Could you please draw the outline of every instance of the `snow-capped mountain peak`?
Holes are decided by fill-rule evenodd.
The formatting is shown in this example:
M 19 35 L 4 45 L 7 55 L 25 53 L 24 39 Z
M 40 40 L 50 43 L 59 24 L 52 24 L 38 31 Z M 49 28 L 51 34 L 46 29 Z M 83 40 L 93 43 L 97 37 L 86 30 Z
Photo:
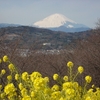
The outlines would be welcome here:
M 36 27 L 41 28 L 45 28 L 56 31 L 72 32 L 76 32 L 90 30 L 90 28 L 85 25 L 77 23 L 74 21 L 61 14 L 56 14 L 58 13 L 51 15 L 45 18 L 44 19 L 34 23 L 33 26 Z
M 59 27 L 65 24 L 70 22 L 71 23 L 78 24 L 76 22 L 72 20 L 61 14 L 56 14 L 58 13 L 51 15 L 45 18 L 44 19 L 34 23 L 33 25 L 41 28 L 50 28 Z M 73 27 L 71 25 L 68 27 Z

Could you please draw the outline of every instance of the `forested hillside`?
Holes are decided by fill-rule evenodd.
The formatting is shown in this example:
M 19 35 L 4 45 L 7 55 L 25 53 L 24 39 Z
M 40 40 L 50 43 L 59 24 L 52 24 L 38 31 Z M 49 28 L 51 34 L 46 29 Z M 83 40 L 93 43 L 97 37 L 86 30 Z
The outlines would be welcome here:
M 84 78 L 85 75 L 90 75 L 93 77 L 93 81 L 92 82 L 98 86 L 100 86 L 100 30 L 94 30 L 83 32 L 75 33 L 71 33 L 57 32 L 44 29 L 40 29 L 31 27 L 25 27 L 21 26 L 23 27 L 15 27 L 1 28 L 0 31 L 0 56 L 8 55 L 12 62 L 17 66 L 20 71 L 20 72 L 27 71 L 30 73 L 33 71 L 38 71 L 42 73 L 44 77 L 45 76 L 49 76 L 50 78 L 52 80 L 52 75 L 55 73 L 57 73 L 62 76 L 66 74 L 67 73 L 66 70 L 67 70 L 66 66 L 66 62 L 71 61 L 73 61 L 74 65 L 74 72 L 76 71 L 76 67 L 81 65 L 82 66 L 86 69 L 85 70 L 81 77 L 78 77 L 78 80 L 82 85 L 83 83 L 84 82 L 79 80 Z M 6 68 L 6 65 L 0 65 L 0 68 Z M 53 53 L 47 53 L 48 50 L 52 50 Z M 53 81 L 50 83 L 53 84 Z M 55 52 L 53 51 L 55 48 Z M 44 49 L 44 52 L 40 52 L 43 51 Z
M 34 45 L 34 49 L 64 49 L 66 46 L 67 45 L 71 43 L 75 43 L 73 42 L 79 39 L 83 39 L 82 40 L 87 38 L 88 36 L 88 35 L 92 34 L 92 31 L 81 32 L 77 33 L 79 32 L 75 33 L 67 33 L 58 31 L 58 32 L 45 29 L 36 28 L 32 27 L 24 26 L 20 26 L 18 27 L 14 27 L 0 28 L 0 40 L 7 45 L 7 44 L 16 42 L 18 43 L 18 47 L 21 48 L 29 48 L 30 46 L 33 47 Z

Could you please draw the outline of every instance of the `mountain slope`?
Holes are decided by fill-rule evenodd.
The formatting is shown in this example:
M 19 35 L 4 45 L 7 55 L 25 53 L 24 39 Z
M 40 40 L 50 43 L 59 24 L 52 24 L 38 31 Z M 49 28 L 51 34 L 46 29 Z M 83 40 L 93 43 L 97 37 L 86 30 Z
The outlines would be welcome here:
M 91 29 L 85 25 L 77 23 L 74 21 L 61 14 L 54 14 L 52 15 L 51 15 L 45 18 L 44 19 L 34 23 L 33 26 L 41 28 L 46 28 L 57 31 L 73 32 L 76 32 L 83 31 Z M 63 29 L 64 27 L 64 31 Z

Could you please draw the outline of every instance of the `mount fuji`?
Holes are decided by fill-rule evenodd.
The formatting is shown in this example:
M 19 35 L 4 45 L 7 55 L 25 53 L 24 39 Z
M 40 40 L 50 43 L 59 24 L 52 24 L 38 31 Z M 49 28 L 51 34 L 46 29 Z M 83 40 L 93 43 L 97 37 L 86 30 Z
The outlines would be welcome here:
M 80 24 L 72 20 L 61 14 L 56 13 L 56 14 L 51 15 L 47 17 L 42 20 L 38 21 L 33 24 L 34 27 L 43 28 L 49 29 L 54 31 L 58 31 L 71 32 L 77 32 L 89 30 L 91 29 L 87 26 L 82 24 Z

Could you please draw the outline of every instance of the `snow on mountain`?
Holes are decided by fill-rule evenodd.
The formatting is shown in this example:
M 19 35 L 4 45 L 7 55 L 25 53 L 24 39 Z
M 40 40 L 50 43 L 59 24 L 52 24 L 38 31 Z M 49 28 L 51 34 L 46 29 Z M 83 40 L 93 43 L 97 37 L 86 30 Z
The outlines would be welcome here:
M 75 23 L 75 24 L 77 23 L 72 20 L 68 18 L 61 14 L 54 14 L 52 15 L 51 15 L 45 18 L 44 19 L 33 24 L 35 26 L 39 27 L 43 28 L 41 27 L 46 28 L 59 27 L 67 23 L 68 22 Z M 72 28 L 72 25 L 69 25 L 69 28 L 71 26 Z
M 63 28 L 65 32 L 67 32 L 70 31 L 68 32 L 72 31 L 73 33 L 73 28 L 75 31 L 77 27 L 78 31 L 84 31 L 90 29 L 90 28 L 82 24 L 77 23 L 74 21 L 61 14 L 56 14 L 58 13 L 51 15 L 47 17 L 42 20 L 36 22 L 32 25 L 35 27 L 43 28 L 47 28 L 53 30 L 59 31 L 63 31 Z M 75 32 L 77 32 L 76 30 Z

